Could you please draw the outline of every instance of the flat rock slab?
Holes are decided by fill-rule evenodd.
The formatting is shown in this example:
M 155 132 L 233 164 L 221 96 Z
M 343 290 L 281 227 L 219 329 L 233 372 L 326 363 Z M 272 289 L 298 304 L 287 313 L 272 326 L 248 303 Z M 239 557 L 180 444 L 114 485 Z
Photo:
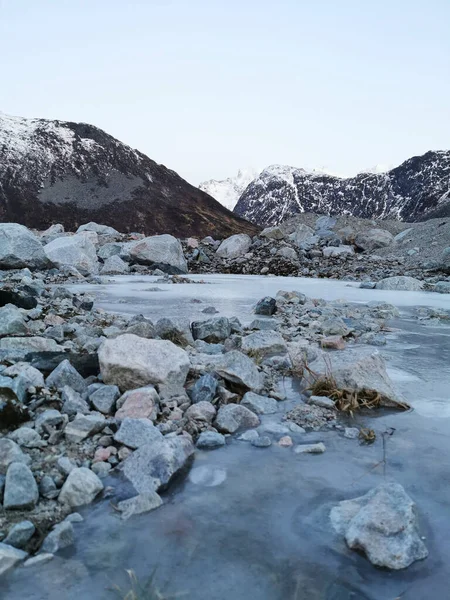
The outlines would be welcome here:
M 125 520 L 129 519 L 131 516 L 146 513 L 160 507 L 163 503 L 161 497 L 155 492 L 146 492 L 118 503 L 117 507 L 121 514 L 121 518 Z

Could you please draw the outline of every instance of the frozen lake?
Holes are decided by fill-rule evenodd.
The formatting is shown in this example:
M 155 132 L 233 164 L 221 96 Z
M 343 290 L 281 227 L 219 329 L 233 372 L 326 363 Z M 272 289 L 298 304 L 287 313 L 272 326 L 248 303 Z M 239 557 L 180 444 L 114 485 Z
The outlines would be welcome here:
M 209 284 L 154 284 L 154 278 L 122 277 L 104 286 L 76 286 L 96 294 L 99 307 L 127 314 L 141 313 L 155 320 L 162 316 L 195 319 L 209 318 L 200 311 L 207 306 L 215 306 L 220 315 L 237 316 L 245 323 L 253 319 L 252 305 L 264 295 L 275 295 L 279 289 L 298 290 L 309 296 L 360 302 L 384 300 L 401 308 L 402 318 L 396 319 L 386 347 L 380 348 L 388 363 L 390 374 L 414 410 L 407 413 L 379 413 L 374 417 L 360 417 L 348 423 L 372 427 L 378 435 L 372 446 L 362 446 L 334 431 L 293 435 L 294 441 L 323 441 L 328 449 L 324 454 L 300 456 L 275 444 L 264 450 L 233 439 L 227 447 L 211 452 L 197 452 L 191 476 L 166 493 L 164 507 L 122 523 L 106 499 L 84 510 L 85 521 L 76 526 L 76 546 L 42 567 L 17 570 L 0 586 L 1 600 L 106 600 L 115 596 L 108 589 L 113 582 L 125 586 L 125 569 L 134 569 L 142 581 L 156 569 L 155 579 L 166 593 L 193 600 L 382 600 L 423 600 L 447 598 L 450 575 L 449 511 L 450 417 L 450 327 L 423 325 L 410 318 L 410 308 L 417 305 L 450 308 L 450 296 L 427 293 L 362 290 L 355 284 L 325 280 L 231 276 L 190 276 Z M 330 506 L 340 500 L 359 496 L 389 477 L 398 480 L 417 503 L 429 558 L 397 573 L 376 569 L 363 557 L 348 549 L 334 534 L 327 520 Z M 296 382 L 286 381 L 287 401 L 280 404 L 280 413 L 263 420 L 280 419 L 282 414 L 296 399 Z M 128 492 L 120 479 L 111 478 L 108 482 L 123 496 Z M 148 291 L 156 286 L 162 291 Z

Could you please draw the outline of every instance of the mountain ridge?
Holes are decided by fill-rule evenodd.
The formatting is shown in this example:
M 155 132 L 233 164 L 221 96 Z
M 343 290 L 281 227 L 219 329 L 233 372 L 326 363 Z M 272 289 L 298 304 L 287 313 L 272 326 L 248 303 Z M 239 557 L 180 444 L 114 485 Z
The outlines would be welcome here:
M 180 237 L 213 235 L 220 237 L 242 232 L 251 234 L 257 231 L 256 227 L 227 210 L 211 197 L 182 179 L 178 174 L 128 146 L 93 125 L 67 121 L 13 117 L 0 113 L 0 221 L 15 221 L 34 228 L 43 229 L 58 221 L 68 229 L 75 229 L 84 222 L 98 221 L 124 232 L 139 231 L 147 234 L 171 233 Z
M 288 218 L 304 212 L 312 212 L 331 215 L 346 214 L 369 219 L 385 219 L 392 218 L 404 221 L 416 221 L 435 216 L 450 216 L 450 150 L 429 151 L 422 156 L 412 157 L 397 167 L 383 173 L 359 173 L 352 177 L 339 177 L 319 172 L 281 165 L 272 165 L 263 170 L 257 179 L 249 184 L 237 203 L 234 212 L 260 225 L 276 225 Z

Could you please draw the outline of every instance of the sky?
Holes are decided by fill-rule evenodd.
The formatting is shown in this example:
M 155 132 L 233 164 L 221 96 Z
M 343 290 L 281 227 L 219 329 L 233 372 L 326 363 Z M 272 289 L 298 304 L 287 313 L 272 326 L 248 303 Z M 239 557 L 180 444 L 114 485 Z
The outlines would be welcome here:
M 450 147 L 450 0 L 437 0 L 191 0 L 0 0 L 0 110 L 7 114 L 92 123 L 177 172 L 193 184 L 234 175 L 239 168 L 262 168 L 275 163 L 307 168 L 322 168 L 346 176 L 378 164 L 397 165 L 411 156 Z

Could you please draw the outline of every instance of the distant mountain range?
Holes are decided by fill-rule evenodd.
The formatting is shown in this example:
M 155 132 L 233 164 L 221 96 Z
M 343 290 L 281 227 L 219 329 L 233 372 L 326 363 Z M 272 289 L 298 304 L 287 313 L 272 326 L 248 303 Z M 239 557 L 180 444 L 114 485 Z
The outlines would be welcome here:
M 252 169 L 243 169 L 238 171 L 237 176 L 228 178 L 224 180 L 214 180 L 214 179 L 203 182 L 199 185 L 199 189 L 203 190 L 217 200 L 224 206 L 230 210 L 233 210 L 244 191 L 251 182 L 258 177 L 259 171 Z
M 13 117 L 0 113 L 0 221 L 18 222 L 30 227 L 43 229 L 54 223 L 62 223 L 69 231 L 86 222 L 93 221 L 112 226 L 122 232 L 171 233 L 180 237 L 212 235 L 221 238 L 240 232 L 254 234 L 258 228 L 229 211 L 209 195 L 188 183 L 173 171 L 159 164 L 92 125 L 52 120 Z
M 450 151 L 431 151 L 421 156 L 411 158 L 399 166 L 384 172 L 364 172 L 350 178 L 341 178 L 318 171 L 308 171 L 298 168 L 276 165 L 266 168 L 245 189 L 234 209 L 234 213 L 260 225 L 275 225 L 299 213 L 308 212 L 333 215 L 347 214 L 363 218 L 392 219 L 407 221 L 418 221 L 440 216 L 450 216 Z

